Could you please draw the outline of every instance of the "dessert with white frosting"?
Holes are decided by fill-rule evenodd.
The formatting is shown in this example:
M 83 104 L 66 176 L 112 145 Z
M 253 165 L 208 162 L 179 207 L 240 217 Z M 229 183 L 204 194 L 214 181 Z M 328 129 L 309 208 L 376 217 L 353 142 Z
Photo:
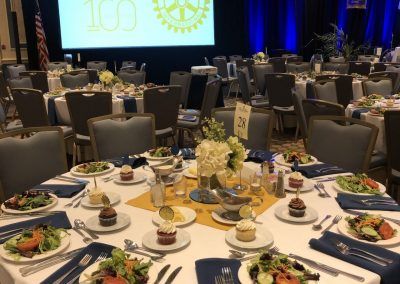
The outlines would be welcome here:
M 120 178 L 122 181 L 126 181 L 133 180 L 134 176 L 134 174 L 131 166 L 129 165 L 124 165 L 121 167 L 120 174 Z
M 292 173 L 291 173 L 288 180 L 289 182 L 289 186 L 293 188 L 301 188 L 303 186 L 304 180 L 302 174 L 299 172 L 294 172 Z
M 102 202 L 102 197 L 104 194 L 104 192 L 99 187 L 95 187 L 88 192 L 89 202 L 92 204 L 101 204 Z
M 248 242 L 253 241 L 256 237 L 255 235 L 256 231 L 256 227 L 254 222 L 249 219 L 243 219 L 237 223 L 236 226 L 236 237 L 239 241 Z
M 158 241 L 160 244 L 165 245 L 169 245 L 175 242 L 176 241 L 176 237 L 177 231 L 175 225 L 170 221 L 164 221 L 166 222 L 161 223 L 157 231 Z

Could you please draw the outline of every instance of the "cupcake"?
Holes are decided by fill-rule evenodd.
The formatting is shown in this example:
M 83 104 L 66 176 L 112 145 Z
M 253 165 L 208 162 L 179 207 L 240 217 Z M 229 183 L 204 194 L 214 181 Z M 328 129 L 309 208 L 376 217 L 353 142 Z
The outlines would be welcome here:
M 256 231 L 256 227 L 253 221 L 252 221 L 248 219 L 243 219 L 237 223 L 236 226 L 236 237 L 239 241 L 248 242 L 253 241 L 256 237 L 255 235 Z
M 134 174 L 131 166 L 127 165 L 123 165 L 121 168 L 120 173 L 120 179 L 123 181 L 128 181 L 133 180 L 134 176 Z
M 175 243 L 176 239 L 176 235 L 177 233 L 175 225 L 170 221 L 165 221 L 164 223 L 160 224 L 160 225 L 157 231 L 158 241 L 161 245 L 169 245 Z
M 295 172 L 291 173 L 288 180 L 289 182 L 289 187 L 295 188 L 299 188 L 303 186 L 304 179 L 303 178 L 302 174 L 299 172 Z
M 303 217 L 305 213 L 306 207 L 304 203 L 304 201 L 299 198 L 292 198 L 290 202 L 288 206 L 289 206 L 289 214 L 294 217 Z
M 117 212 L 110 206 L 110 202 L 107 196 L 103 194 L 102 201 L 104 205 L 104 208 L 100 211 L 99 218 L 100 225 L 103 226 L 107 227 L 116 224 L 117 218 Z
M 92 204 L 101 204 L 102 202 L 102 198 L 104 194 L 104 192 L 98 187 L 94 187 L 93 189 L 89 191 L 88 195 L 89 199 L 89 202 Z

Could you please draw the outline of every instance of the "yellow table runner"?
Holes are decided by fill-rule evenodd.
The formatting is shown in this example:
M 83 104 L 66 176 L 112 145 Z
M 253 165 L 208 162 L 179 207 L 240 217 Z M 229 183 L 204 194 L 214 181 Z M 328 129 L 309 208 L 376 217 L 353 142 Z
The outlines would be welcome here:
M 166 205 L 171 206 L 178 206 L 191 208 L 196 211 L 197 217 L 195 222 L 218 229 L 228 231 L 233 225 L 226 225 L 215 221 L 211 215 L 212 211 L 221 206 L 218 204 L 206 204 L 200 203 L 190 200 L 189 193 L 197 187 L 197 181 L 194 179 L 187 179 L 187 199 L 179 198 L 174 197 L 174 191 L 172 186 L 168 186 L 166 189 Z M 150 190 L 136 198 L 127 201 L 126 204 L 132 206 L 152 211 L 157 211 L 159 208 L 154 207 L 151 201 L 151 197 Z M 253 206 L 253 210 L 256 212 L 257 216 L 261 214 L 279 200 L 263 191 L 264 195 L 258 197 L 261 197 L 263 201 L 259 206 Z M 252 196 L 254 202 L 260 201 L 259 200 L 256 195 L 250 191 L 248 183 L 242 179 L 242 183 L 247 184 L 247 190 L 238 194 L 244 196 Z M 238 183 L 238 179 L 227 179 L 227 187 L 229 188 Z M 187 203 L 188 199 L 192 202 Z

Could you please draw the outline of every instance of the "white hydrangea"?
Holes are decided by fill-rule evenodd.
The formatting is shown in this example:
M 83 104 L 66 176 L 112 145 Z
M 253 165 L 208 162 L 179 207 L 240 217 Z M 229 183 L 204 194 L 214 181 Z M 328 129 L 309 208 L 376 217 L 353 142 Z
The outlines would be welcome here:
M 226 142 L 218 142 L 210 140 L 205 139 L 197 146 L 196 151 L 196 159 L 198 166 L 199 171 L 203 176 L 210 177 L 215 173 L 225 171 L 228 162 L 230 158 L 228 154 L 232 153 L 229 146 Z
M 99 79 L 103 84 L 108 85 L 112 83 L 114 76 L 114 75 L 111 71 L 105 70 L 107 71 L 102 71 L 99 75 Z

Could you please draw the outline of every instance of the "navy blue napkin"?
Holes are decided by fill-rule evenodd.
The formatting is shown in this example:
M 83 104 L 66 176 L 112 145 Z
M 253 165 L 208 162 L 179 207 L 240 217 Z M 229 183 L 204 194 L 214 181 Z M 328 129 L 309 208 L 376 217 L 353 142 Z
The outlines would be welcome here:
M 368 210 L 372 210 L 395 211 L 400 211 L 400 205 L 385 205 L 381 204 L 365 205 L 361 203 L 362 198 L 363 199 L 375 200 L 380 201 L 393 201 L 392 197 L 375 196 L 371 195 L 371 196 L 340 193 L 338 193 L 336 200 L 342 209 L 351 209 Z
M 133 168 L 135 169 L 140 167 L 143 165 L 147 165 L 147 159 L 144 157 L 135 158 L 127 156 L 112 158 L 114 159 L 108 159 L 104 160 L 106 161 L 113 164 L 116 167 L 121 167 L 124 165 L 129 165 Z
M 113 246 L 101 243 L 94 242 L 85 248 L 77 255 L 64 265 L 44 280 L 40 284 L 50 284 L 54 283 L 57 279 L 63 275 L 68 271 L 73 268 L 78 266 L 79 261 L 87 254 L 93 255 L 91 259 L 86 267 L 79 267 L 76 269 L 61 282 L 61 284 L 67 283 L 79 274 L 80 274 L 88 267 L 93 264 L 99 255 L 103 252 L 107 253 L 108 257 L 111 257 L 111 252 L 114 248 Z M 78 280 L 75 282 L 78 283 Z
M 246 162 L 247 161 L 251 161 L 257 163 L 261 163 L 266 161 L 270 161 L 273 159 L 273 155 L 274 153 L 268 151 L 260 150 L 250 150 L 247 156 Z
M 301 173 L 306 177 L 309 178 L 313 178 L 321 176 L 343 173 L 348 172 L 348 171 L 336 166 L 324 163 L 320 163 L 322 164 L 316 164 L 308 166 L 298 166 L 297 171 Z M 294 168 L 291 169 L 294 170 Z
M 71 198 L 84 189 L 89 182 L 82 182 L 82 184 L 41 184 L 34 187 L 33 186 L 33 190 L 39 190 L 37 191 L 44 190 L 48 190 L 52 191 L 51 193 L 55 194 L 57 197 L 62 198 Z
M 350 263 L 380 275 L 382 284 L 399 284 L 400 259 L 400 254 L 391 251 L 373 244 L 368 244 L 360 242 L 338 234 L 327 231 L 320 239 L 311 239 L 308 244 L 314 249 L 334 257 Z M 350 247 L 352 247 L 364 250 L 382 257 L 388 258 L 393 260 L 393 263 L 385 267 L 352 255 L 344 255 L 337 250 L 332 242 L 333 239 L 339 240 Z
M 364 113 L 368 112 L 370 110 L 366 108 L 360 108 L 358 109 L 353 110 L 352 114 L 352 118 L 360 119 L 361 118 L 361 114 Z
M 53 126 L 58 125 L 57 113 L 56 112 L 55 99 L 59 96 L 54 96 L 56 97 L 49 97 L 47 102 L 48 108 L 48 116 L 50 124 L 51 125 Z
M 71 224 L 65 212 L 58 212 L 51 215 L 42 217 L 34 218 L 29 220 L 23 221 L 0 227 L 0 233 L 2 233 L 13 230 L 20 229 L 31 228 L 39 224 L 45 224 L 53 226 L 57 228 L 61 228 L 70 229 L 72 228 Z
M 127 113 L 137 113 L 137 109 L 136 98 L 127 96 L 116 96 L 119 98 L 123 100 L 125 111 Z
M 180 151 L 182 156 L 184 160 L 192 160 L 196 159 L 195 150 L 196 149 L 190 148 L 181 148 Z
M 195 267 L 197 276 L 198 284 L 207 284 L 214 283 L 216 275 L 222 275 L 222 267 L 230 267 L 231 269 L 234 280 L 234 284 L 240 284 L 238 277 L 238 271 L 241 265 L 240 261 L 236 259 L 211 258 L 210 258 L 195 260 Z

